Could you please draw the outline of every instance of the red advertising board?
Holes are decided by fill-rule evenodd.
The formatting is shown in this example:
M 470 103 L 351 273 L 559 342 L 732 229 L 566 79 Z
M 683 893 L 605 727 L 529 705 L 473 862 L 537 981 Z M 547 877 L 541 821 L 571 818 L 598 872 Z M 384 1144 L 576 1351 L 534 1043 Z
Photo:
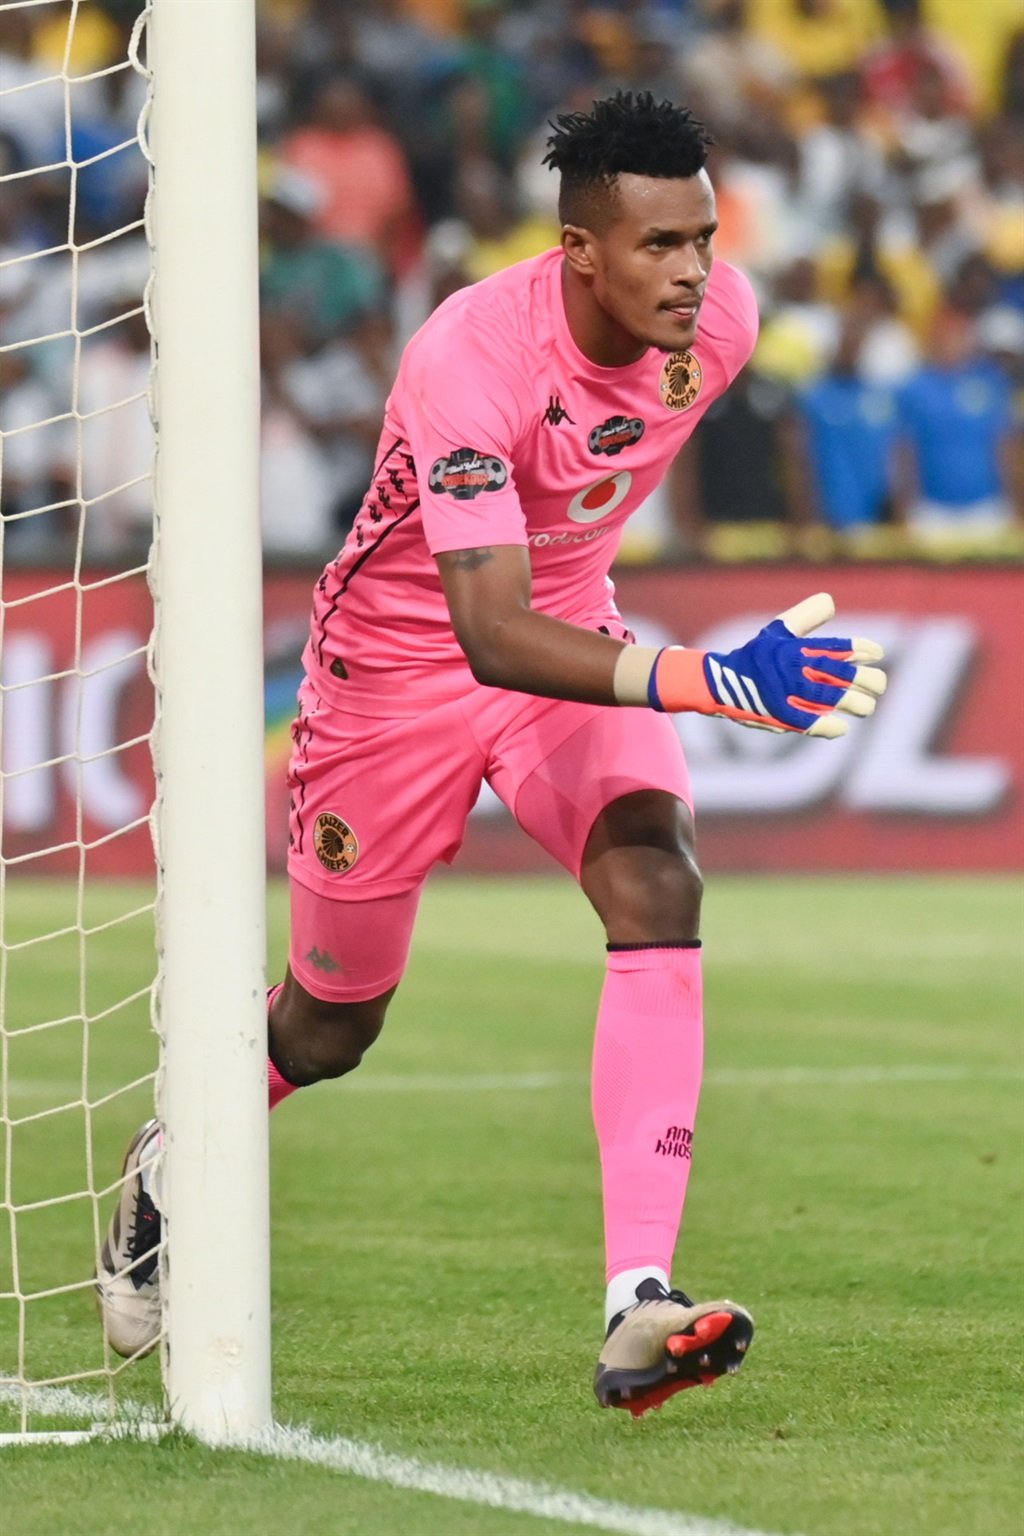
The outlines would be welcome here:
M 890 687 L 881 710 L 840 742 L 802 741 L 688 716 L 676 718 L 693 774 L 703 866 L 709 870 L 1015 870 L 1024 867 L 1024 700 L 1020 666 L 1024 573 L 1014 568 L 850 567 L 775 567 L 626 569 L 616 580 L 620 608 L 641 641 L 728 648 L 751 635 L 767 617 L 816 589 L 827 588 L 837 598 L 841 633 L 864 633 L 886 644 Z M 77 872 L 83 845 L 87 875 L 148 873 L 153 865 L 147 818 L 153 778 L 146 735 L 153 715 L 145 659 L 151 609 L 143 581 L 89 577 L 84 589 L 53 589 L 53 573 L 23 571 L 5 577 L 3 647 L 3 857 L 27 872 Z M 283 868 L 286 827 L 283 770 L 312 584 L 318 572 L 271 572 L 265 585 L 267 688 L 267 829 L 271 867 Z M 551 864 L 518 830 L 500 804 L 485 789 L 456 867 L 465 870 L 544 869 Z
M 148 820 L 154 792 L 149 737 L 153 718 L 153 698 L 145 659 L 153 611 L 144 579 L 86 572 L 78 583 L 53 570 L 5 570 L 0 680 L 2 684 L 3 858 L 11 871 L 28 875 L 69 874 L 92 876 L 153 873 L 153 852 Z
M 746 730 L 722 721 L 676 716 L 691 770 L 697 812 L 701 863 L 706 870 L 769 871 L 1017 870 L 1024 866 L 1024 696 L 1020 662 L 1024 609 L 1024 572 L 1012 568 L 851 567 L 764 567 L 641 569 L 620 572 L 616 584 L 619 609 L 642 641 L 727 649 L 750 637 L 767 618 L 817 589 L 833 593 L 840 618 L 834 632 L 875 637 L 885 645 L 890 686 L 873 720 L 855 724 L 847 738 L 832 743 Z M 463 854 L 463 866 L 493 868 L 494 842 L 474 835 Z M 501 840 L 516 867 L 542 867 L 539 855 L 530 859 L 506 831 Z

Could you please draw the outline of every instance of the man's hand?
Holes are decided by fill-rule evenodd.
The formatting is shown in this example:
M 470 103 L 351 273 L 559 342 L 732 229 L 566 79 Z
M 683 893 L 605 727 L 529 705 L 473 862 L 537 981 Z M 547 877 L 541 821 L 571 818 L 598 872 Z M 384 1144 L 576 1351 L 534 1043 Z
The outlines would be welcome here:
M 661 652 L 650 675 L 648 698 L 653 707 L 670 712 L 685 710 L 728 718 L 749 726 L 832 738 L 845 735 L 850 724 L 845 716 L 870 717 L 886 685 L 886 674 L 872 664 L 882 659 L 883 650 L 876 642 L 860 638 L 820 637 L 806 645 L 801 641 L 834 616 L 834 602 L 827 593 L 819 593 L 793 606 L 761 630 L 750 642 L 728 653 L 700 652 L 670 646 Z

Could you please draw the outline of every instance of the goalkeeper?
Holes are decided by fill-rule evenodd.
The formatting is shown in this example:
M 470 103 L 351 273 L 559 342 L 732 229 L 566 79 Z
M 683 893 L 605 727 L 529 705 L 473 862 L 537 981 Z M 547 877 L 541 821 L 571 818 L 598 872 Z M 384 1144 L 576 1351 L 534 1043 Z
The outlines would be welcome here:
M 561 246 L 449 297 L 406 346 L 386 413 L 373 479 L 345 547 L 318 580 L 290 766 L 291 946 L 288 973 L 269 999 L 270 1106 L 302 1086 L 350 1072 L 376 1039 L 405 966 L 420 892 L 433 865 L 454 858 L 482 781 L 489 782 L 527 833 L 570 871 L 606 929 L 607 959 L 593 1054 L 593 1110 L 601 1161 L 606 1257 L 605 1335 L 594 1382 L 599 1402 L 640 1414 L 678 1390 L 738 1369 L 754 1331 L 749 1313 L 729 1299 L 695 1302 L 672 1285 L 671 1271 L 691 1163 L 702 1062 L 700 885 L 688 771 L 670 713 L 719 714 L 742 725 L 834 738 L 872 710 L 885 682 L 871 641 L 814 633 L 833 618 L 827 595 L 800 601 L 731 654 L 639 647 L 621 622 L 608 576 L 624 522 L 663 478 L 674 456 L 750 357 L 757 330 L 755 298 L 742 273 L 713 259 L 715 199 L 705 166 L 709 138 L 687 110 L 622 93 L 557 121 L 546 160 L 560 175 Z M 160 1225 L 147 1180 L 159 1133 L 150 1124 L 133 1141 L 97 1281 L 108 1340 L 125 1355 L 151 1348 L 160 1328 L 156 1250 Z

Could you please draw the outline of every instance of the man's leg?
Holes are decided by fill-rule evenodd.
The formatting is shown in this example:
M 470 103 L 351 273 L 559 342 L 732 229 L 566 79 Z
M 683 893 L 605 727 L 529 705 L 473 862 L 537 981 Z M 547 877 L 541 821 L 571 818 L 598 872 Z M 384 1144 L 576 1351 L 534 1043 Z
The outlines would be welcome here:
M 292 960 L 283 982 L 268 994 L 268 1080 L 270 1109 L 298 1088 L 352 1071 L 379 1034 L 407 958 L 421 887 L 387 898 L 340 902 L 309 891 L 292 880 Z M 160 1123 L 151 1119 L 136 1133 L 125 1156 L 120 1194 L 110 1222 L 97 1267 L 96 1292 L 105 1334 L 113 1350 L 127 1358 L 149 1354 L 159 1339 L 161 1320 L 158 1265 L 162 1223 L 150 1182 L 160 1150 Z M 329 967 L 322 978 L 316 964 Z
M 682 1292 L 671 1288 L 669 1276 L 688 1183 L 703 1062 L 702 983 L 698 932 L 702 886 L 694 852 L 692 813 L 678 797 L 661 790 L 642 790 L 618 798 L 598 814 L 584 851 L 579 881 L 605 926 L 608 943 L 607 968 L 595 1035 L 592 1083 L 594 1121 L 601 1153 L 607 1266 L 606 1339 L 594 1382 L 601 1405 L 627 1407 L 636 1417 L 686 1386 L 709 1383 L 739 1366 L 754 1330 L 749 1315 L 729 1301 L 695 1304 Z
M 395 720 L 359 717 L 330 709 L 307 678 L 301 687 L 290 767 L 289 869 L 291 901 L 291 938 L 287 978 L 268 995 L 269 1101 L 271 1108 L 299 1087 L 351 1071 L 380 1032 L 389 1001 L 404 970 L 420 892 L 433 864 L 455 856 L 480 785 L 484 754 L 468 728 L 459 699 Z M 159 1125 L 152 1120 L 134 1136 L 123 1166 L 120 1194 L 97 1265 L 96 1290 L 107 1339 L 120 1354 L 140 1355 L 156 1345 L 160 1324 L 158 1252 L 161 1222 L 149 1185 L 159 1152 Z
M 689 1176 L 703 1059 L 702 989 L 699 938 L 701 883 L 693 847 L 692 818 L 686 805 L 666 792 L 649 789 L 619 798 L 599 814 L 586 844 L 580 881 L 605 928 L 608 944 L 605 982 L 597 1020 L 592 1073 L 593 1113 L 602 1158 L 607 1278 L 606 1322 L 635 1300 L 635 1286 L 650 1275 L 667 1285 Z
M 593 1106 L 602 1164 L 607 1256 L 607 1335 L 595 1385 L 600 1402 L 643 1413 L 673 1392 L 737 1367 L 753 1329 L 748 1315 L 730 1302 L 694 1304 L 667 1284 L 689 1175 L 702 1065 L 702 1025 L 699 929 L 701 882 L 695 859 L 688 775 L 677 733 L 668 717 L 650 712 L 563 704 L 555 714 L 536 707 L 503 742 L 491 779 L 525 830 L 576 877 L 604 923 L 608 943 L 607 972 L 597 1023 L 593 1067 Z
M 332 899 L 292 878 L 290 886 L 291 928 L 289 963 L 283 982 L 268 993 L 268 1081 L 270 1109 L 299 1087 L 352 1072 L 381 1032 L 388 1006 L 406 966 L 422 883 L 398 895 L 352 901 Z
M 397 989 L 397 984 L 375 998 L 354 1002 L 332 1002 L 317 998 L 296 981 L 289 968 L 283 982 L 268 995 L 268 1081 L 270 1110 L 300 1087 L 347 1074 L 359 1065 L 366 1050 L 375 1042 L 383 1027 L 387 1006 Z

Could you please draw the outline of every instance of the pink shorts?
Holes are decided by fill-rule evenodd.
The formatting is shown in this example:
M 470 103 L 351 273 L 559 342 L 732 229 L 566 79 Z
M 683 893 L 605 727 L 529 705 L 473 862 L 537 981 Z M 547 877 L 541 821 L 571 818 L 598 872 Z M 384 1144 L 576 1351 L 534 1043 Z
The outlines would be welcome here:
M 623 794 L 650 788 L 666 790 L 692 806 L 688 770 L 672 719 L 647 709 L 621 709 L 540 698 L 481 686 L 464 696 L 434 705 L 415 718 L 381 719 L 343 713 L 323 702 L 308 677 L 301 686 L 288 779 L 291 798 L 288 868 L 292 886 L 291 971 L 308 991 L 327 1000 L 359 1000 L 376 996 L 397 983 L 405 967 L 419 895 L 432 866 L 455 858 L 483 780 L 488 782 L 526 832 L 578 880 L 587 837 L 600 811 Z

